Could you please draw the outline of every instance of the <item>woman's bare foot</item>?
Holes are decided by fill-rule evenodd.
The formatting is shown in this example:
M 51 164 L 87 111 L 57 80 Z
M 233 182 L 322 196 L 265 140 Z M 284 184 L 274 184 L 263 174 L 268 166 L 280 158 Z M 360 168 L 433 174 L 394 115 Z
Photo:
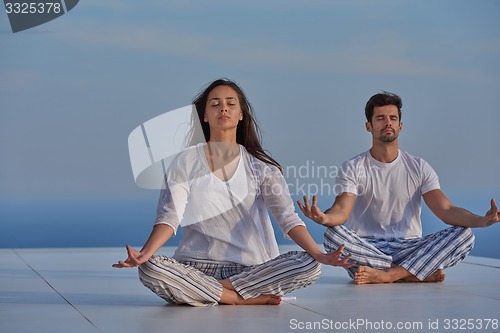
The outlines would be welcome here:
M 246 299 L 246 300 L 241 297 L 236 291 L 227 289 L 223 289 L 221 300 L 220 298 L 219 303 L 233 305 L 279 305 L 281 301 L 281 297 L 274 295 L 261 295 L 255 298 Z
M 218 281 L 223 287 L 224 288 L 230 290 L 235 290 L 229 279 L 229 278 L 222 280 L 218 280 Z
M 272 295 L 262 295 L 256 298 L 244 300 L 242 298 L 242 303 L 238 303 L 236 304 L 243 305 L 279 305 L 281 302 L 281 298 L 280 296 Z
M 223 290 L 221 298 L 218 302 L 224 304 L 239 305 L 279 305 L 281 301 L 281 297 L 274 295 L 261 295 L 255 298 L 247 299 L 243 299 L 236 291 L 228 279 L 223 280 L 219 280 L 219 281 L 223 287 Z

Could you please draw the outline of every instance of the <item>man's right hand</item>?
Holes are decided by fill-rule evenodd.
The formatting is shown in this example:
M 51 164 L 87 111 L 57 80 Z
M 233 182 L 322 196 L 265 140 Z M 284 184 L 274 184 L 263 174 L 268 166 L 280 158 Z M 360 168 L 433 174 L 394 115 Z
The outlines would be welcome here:
M 311 219 L 317 223 L 322 225 L 326 225 L 325 224 L 327 220 L 327 217 L 325 213 L 321 211 L 317 205 L 317 196 L 313 194 L 312 201 L 312 205 L 310 205 L 307 196 L 303 196 L 304 204 L 299 200 L 297 202 L 299 207 L 306 217 L 310 218 Z

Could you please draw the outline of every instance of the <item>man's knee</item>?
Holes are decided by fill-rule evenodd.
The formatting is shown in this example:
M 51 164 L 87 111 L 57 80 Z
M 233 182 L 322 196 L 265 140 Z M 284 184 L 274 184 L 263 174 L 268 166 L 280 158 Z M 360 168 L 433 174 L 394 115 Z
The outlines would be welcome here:
M 473 233 L 471 228 L 460 227 L 463 228 L 462 235 L 463 233 L 463 238 L 465 241 L 466 246 L 471 249 L 474 247 L 475 243 L 475 236 Z
M 465 228 L 465 229 L 464 233 L 468 235 L 470 238 L 470 240 L 473 244 L 475 241 L 475 235 L 473 233 L 471 228 Z
M 464 247 L 468 247 L 472 248 L 474 246 L 475 242 L 475 237 L 473 233 L 471 228 L 464 227 L 460 226 L 454 226 L 452 228 L 455 234 L 456 239 L 459 239 L 464 246 Z
M 323 240 L 323 244 L 326 252 L 328 253 L 334 251 L 341 245 L 345 243 L 346 242 L 341 240 L 345 238 L 345 237 L 340 236 L 345 233 L 343 229 L 345 227 L 341 225 L 340 226 L 336 226 L 330 227 L 327 228 L 324 234 Z

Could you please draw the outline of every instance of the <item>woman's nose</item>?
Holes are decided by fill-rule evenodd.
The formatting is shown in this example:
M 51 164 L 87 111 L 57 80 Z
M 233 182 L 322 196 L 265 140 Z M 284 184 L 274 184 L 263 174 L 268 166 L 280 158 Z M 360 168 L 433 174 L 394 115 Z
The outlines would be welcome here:
M 228 110 L 227 105 L 225 103 L 221 103 L 220 110 L 221 114 L 223 112 L 227 112 Z

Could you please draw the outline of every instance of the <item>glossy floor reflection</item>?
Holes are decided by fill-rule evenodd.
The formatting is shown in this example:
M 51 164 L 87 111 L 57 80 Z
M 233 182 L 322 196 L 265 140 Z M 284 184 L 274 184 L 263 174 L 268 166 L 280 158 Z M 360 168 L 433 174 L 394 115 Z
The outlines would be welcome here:
M 403 284 L 355 286 L 341 268 L 323 267 L 323 275 L 316 284 L 288 295 L 297 299 L 282 302 L 280 306 L 222 306 L 207 308 L 168 305 L 148 290 L 138 281 L 136 269 L 113 269 L 111 264 L 124 258 L 125 250 L 116 248 L 91 248 L 87 249 L 0 249 L 0 333 L 34 332 L 45 333 L 115 332 L 119 333 L 194 332 L 290 332 L 305 331 L 309 332 L 374 331 L 431 332 L 456 331 L 493 332 L 500 332 L 500 260 L 476 257 L 470 257 L 455 267 L 446 270 L 446 282 L 438 284 Z M 167 255 L 172 253 L 173 248 L 165 248 L 161 251 Z M 283 246 L 282 253 L 292 248 Z

